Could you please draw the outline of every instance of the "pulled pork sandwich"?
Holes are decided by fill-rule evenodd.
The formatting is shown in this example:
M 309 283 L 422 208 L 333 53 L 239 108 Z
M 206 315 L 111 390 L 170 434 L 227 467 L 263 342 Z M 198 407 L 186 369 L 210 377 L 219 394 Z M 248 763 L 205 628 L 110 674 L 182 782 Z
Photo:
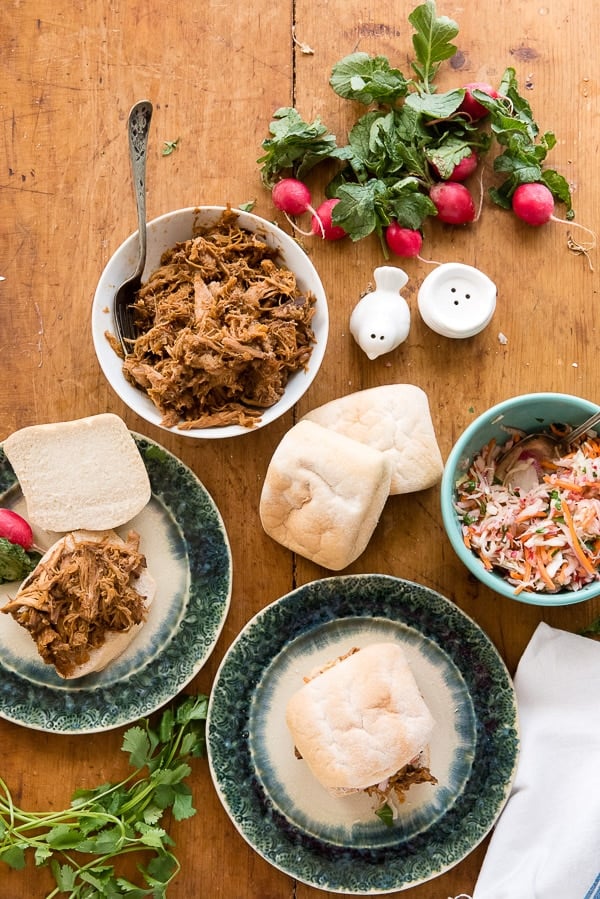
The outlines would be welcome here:
M 113 531 L 94 532 L 74 531 L 60 538 L 44 555 L 34 570 L 23 582 L 14 598 L 2 607 L 1 611 L 9 614 L 30 633 L 44 662 L 55 667 L 58 674 L 65 679 L 77 678 L 102 669 L 125 651 L 143 625 L 155 592 L 155 582 L 148 572 L 145 557 L 139 552 L 139 536 L 131 530 L 125 541 Z
M 308 678 L 306 683 L 289 699 L 285 718 L 294 741 L 296 752 L 327 791 L 336 796 L 344 796 L 363 791 L 373 797 L 378 806 L 403 801 L 405 792 L 416 783 L 438 783 L 428 768 L 428 744 L 435 722 L 420 692 L 402 648 L 397 643 L 387 642 L 352 650 Z

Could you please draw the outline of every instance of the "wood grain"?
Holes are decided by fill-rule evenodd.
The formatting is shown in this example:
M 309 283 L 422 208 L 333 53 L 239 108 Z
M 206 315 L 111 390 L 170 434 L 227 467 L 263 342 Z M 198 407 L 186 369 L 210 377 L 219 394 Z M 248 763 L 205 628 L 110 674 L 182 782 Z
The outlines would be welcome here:
M 214 654 L 188 689 L 208 692 L 217 667 L 231 641 L 255 612 L 293 587 L 330 573 L 289 553 L 264 535 L 257 515 L 265 467 L 284 432 L 308 409 L 354 390 L 393 382 L 417 384 L 427 392 L 442 453 L 446 456 L 459 432 L 485 407 L 522 391 L 553 390 L 600 399 L 598 364 L 598 275 L 585 258 L 568 252 L 564 225 L 531 230 L 485 200 L 479 222 L 466 229 L 428 225 L 423 254 L 436 261 L 461 261 L 481 268 L 498 284 L 498 306 L 490 327 L 469 341 L 451 341 L 430 332 L 416 313 L 416 293 L 430 267 L 417 259 L 402 264 L 411 279 L 405 293 L 414 313 L 409 340 L 391 354 L 369 363 L 348 333 L 348 316 L 383 260 L 377 239 L 335 245 L 304 242 L 328 291 L 331 319 L 330 343 L 320 374 L 297 408 L 263 431 L 229 441 L 193 441 L 149 427 L 122 405 L 103 379 L 94 354 L 88 322 L 97 279 L 111 254 L 136 225 L 124 125 L 131 104 L 147 96 L 155 105 L 148 165 L 148 217 L 193 204 L 255 201 L 257 214 L 277 219 L 255 164 L 274 109 L 294 104 L 306 120 L 319 115 L 341 142 L 360 110 L 337 97 L 327 84 L 332 64 L 355 48 L 385 56 L 406 73 L 412 52 L 407 16 L 415 4 L 385 0 L 286 0 L 248 4 L 105 0 L 6 0 L 0 13 L 1 81 L 0 276 L 0 440 L 23 425 L 112 411 L 175 453 L 199 475 L 221 510 L 234 552 L 234 584 L 231 610 Z M 459 53 L 442 71 L 442 87 L 474 80 L 498 81 L 506 66 L 513 66 L 543 130 L 553 130 L 559 138 L 551 159 L 572 185 L 578 222 L 598 227 L 600 199 L 595 173 L 600 127 L 595 37 L 600 26 L 598 6 L 575 1 L 478 3 L 476 15 L 467 5 L 447 0 L 437 10 L 460 22 Z M 600 614 L 599 601 L 549 610 L 504 600 L 481 588 L 458 563 L 443 532 L 436 488 L 418 495 L 391 497 L 368 549 L 347 571 L 388 573 L 418 581 L 450 597 L 490 635 L 512 673 L 539 620 L 575 632 Z M 315 899 L 328 894 L 296 882 L 266 863 L 244 843 L 219 803 L 203 759 L 194 766 L 193 784 L 198 816 L 172 828 L 183 869 L 169 894 L 174 899 Z M 24 808 L 63 807 L 75 788 L 116 778 L 124 768 L 118 730 L 90 737 L 42 735 L 0 719 L 0 773 Z M 438 899 L 472 892 L 487 842 L 454 869 L 405 893 L 416 899 Z M 46 871 L 31 866 L 20 872 L 1 870 L 0 897 L 27 899 L 45 896 L 54 884 Z M 163 157 L 163 142 L 178 139 L 177 151 Z M 491 161 L 486 162 L 483 186 L 492 182 Z

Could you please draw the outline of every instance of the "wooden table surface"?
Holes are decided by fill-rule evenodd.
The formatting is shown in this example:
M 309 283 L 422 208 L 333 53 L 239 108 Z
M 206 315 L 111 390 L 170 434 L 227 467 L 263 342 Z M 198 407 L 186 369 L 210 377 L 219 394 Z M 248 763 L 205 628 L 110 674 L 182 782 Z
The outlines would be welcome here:
M 121 403 L 100 372 L 90 334 L 90 307 L 98 279 L 112 252 L 136 227 L 125 131 L 128 111 L 136 100 L 149 97 L 155 106 L 148 163 L 148 218 L 190 205 L 256 202 L 253 211 L 270 219 L 276 216 L 255 164 L 272 115 L 279 106 L 295 105 L 307 121 L 318 115 L 343 142 L 358 109 L 337 97 L 327 84 L 332 64 L 356 49 L 383 55 L 406 73 L 411 55 L 410 3 L 387 0 L 256 0 L 251 4 L 106 0 L 5 0 L 0 15 L 0 109 L 2 129 L 0 281 L 0 440 L 19 427 L 110 411 L 171 450 L 197 473 L 221 510 L 233 550 L 234 578 L 231 609 L 213 654 L 187 690 L 208 693 L 220 659 L 245 623 L 260 609 L 294 587 L 331 573 L 289 552 L 266 536 L 259 522 L 258 503 L 266 466 L 282 435 L 309 409 L 352 391 L 393 382 L 417 384 L 427 392 L 442 455 L 477 414 L 506 397 L 527 391 L 560 391 L 600 400 L 598 275 L 584 256 L 570 253 L 562 224 L 532 230 L 486 200 L 478 223 L 464 228 L 428 224 L 424 254 L 439 261 L 459 261 L 481 268 L 499 287 L 494 321 L 478 336 L 459 342 L 440 337 L 423 325 L 416 308 L 417 289 L 430 268 L 417 259 L 400 263 L 410 277 L 405 293 L 414 313 L 408 341 L 388 355 L 370 362 L 348 333 L 349 314 L 383 260 L 377 238 L 334 244 L 315 241 L 306 246 L 323 280 L 330 304 L 330 342 L 321 371 L 299 406 L 265 429 L 228 441 L 192 441 L 145 424 Z M 496 82 L 510 65 L 543 130 L 553 130 L 559 139 L 548 160 L 572 185 L 577 221 L 597 229 L 600 200 L 595 171 L 600 125 L 596 38 L 600 24 L 600 7 L 575 0 L 466 4 L 445 0 L 437 10 L 459 22 L 458 55 L 441 70 L 441 87 L 477 80 Z M 503 599 L 482 588 L 459 564 L 443 532 L 437 489 L 389 499 L 367 551 L 346 571 L 387 573 L 416 581 L 445 594 L 475 619 L 496 645 L 512 672 L 539 621 L 576 633 L 600 614 L 598 601 L 549 609 Z M 182 870 L 169 893 L 174 899 L 234 897 L 238 899 L 311 899 L 328 894 L 293 880 L 264 861 L 243 840 L 219 803 L 204 759 L 194 764 L 193 787 L 198 814 L 186 822 L 170 824 Z M 0 724 L 0 773 L 23 808 L 64 807 L 76 787 L 100 784 L 122 772 L 121 728 L 92 736 L 46 735 L 1 719 Z M 438 878 L 406 891 L 414 899 L 439 899 L 472 892 L 487 845 L 486 840 L 461 863 Z M 41 898 L 54 886 L 48 871 L 30 866 L 18 873 L 1 866 L 1 899 Z M 162 155 L 163 142 L 179 139 L 172 155 Z

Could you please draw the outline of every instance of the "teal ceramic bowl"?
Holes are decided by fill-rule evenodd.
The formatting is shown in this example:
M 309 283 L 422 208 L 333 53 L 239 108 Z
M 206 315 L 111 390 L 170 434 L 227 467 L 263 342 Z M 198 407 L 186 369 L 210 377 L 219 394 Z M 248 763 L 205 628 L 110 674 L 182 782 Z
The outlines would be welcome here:
M 596 581 L 576 591 L 565 590 L 555 593 L 543 593 L 523 591 L 515 596 L 514 587 L 499 573 L 487 570 L 477 556 L 463 542 L 459 520 L 454 507 L 455 484 L 468 468 L 473 458 L 492 438 L 503 444 L 508 436 L 506 428 L 517 428 L 527 432 L 542 431 L 554 422 L 567 423 L 575 427 L 598 410 L 598 404 L 576 396 L 556 393 L 531 393 L 510 398 L 492 407 L 477 418 L 466 428 L 453 447 L 446 462 L 441 484 L 441 504 L 443 523 L 453 549 L 469 571 L 484 585 L 499 594 L 525 603 L 543 606 L 558 606 L 579 603 L 600 595 L 600 581 Z

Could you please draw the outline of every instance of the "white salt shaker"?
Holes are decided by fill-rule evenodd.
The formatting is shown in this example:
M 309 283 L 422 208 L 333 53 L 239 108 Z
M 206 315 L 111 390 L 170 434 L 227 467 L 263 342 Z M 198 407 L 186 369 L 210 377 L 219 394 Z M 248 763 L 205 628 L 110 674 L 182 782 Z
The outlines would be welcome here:
M 432 271 L 422 282 L 418 295 L 418 307 L 425 324 L 438 334 L 450 338 L 465 338 L 473 336 L 483 330 L 489 323 L 495 311 L 497 290 L 495 284 L 483 273 L 474 267 L 460 263 L 443 263 Z

